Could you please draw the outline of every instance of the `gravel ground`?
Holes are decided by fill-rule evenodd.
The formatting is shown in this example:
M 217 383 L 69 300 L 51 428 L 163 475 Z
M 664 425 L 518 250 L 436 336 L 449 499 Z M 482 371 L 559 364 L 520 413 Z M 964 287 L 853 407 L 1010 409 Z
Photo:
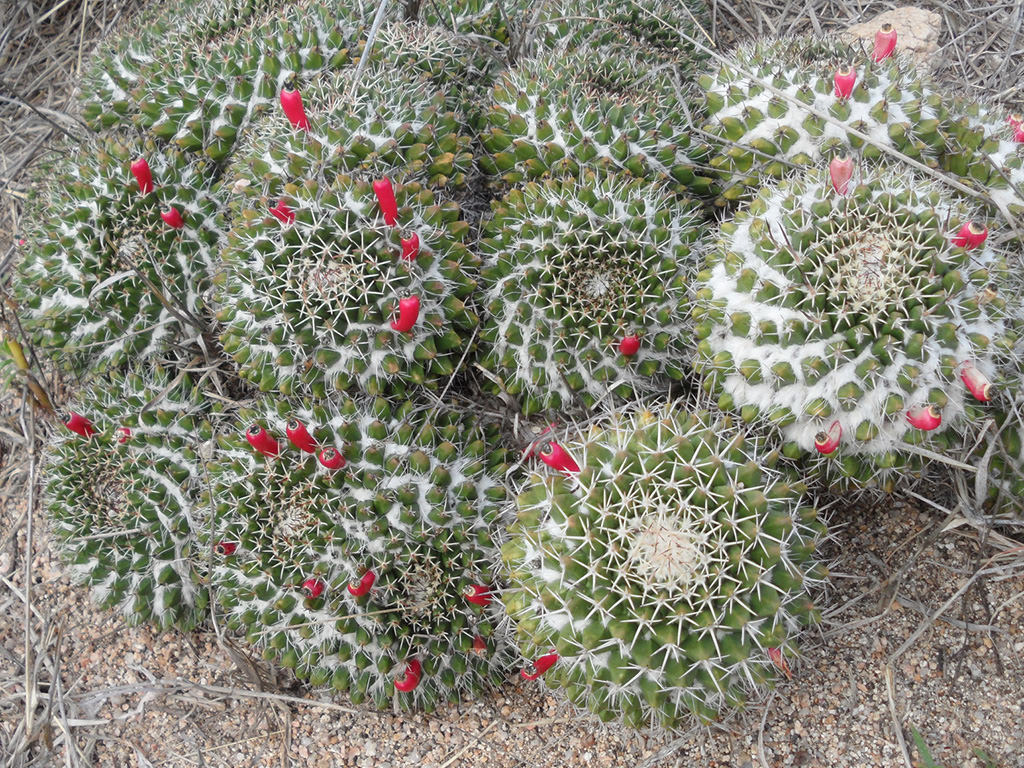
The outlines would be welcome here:
M 67 581 L 40 519 L 35 521 L 32 566 L 35 648 L 41 662 L 34 688 L 58 693 L 83 766 L 353 766 L 360 768 L 483 766 L 501 767 L 653 766 L 886 768 L 905 764 L 893 724 L 895 716 L 909 744 L 911 726 L 921 731 L 940 765 L 987 768 L 972 750 L 981 748 L 1002 768 L 1024 767 L 1024 566 L 981 580 L 892 661 L 892 698 L 888 693 L 886 665 L 900 646 L 990 558 L 1008 545 L 1002 539 L 983 545 L 971 528 L 947 531 L 922 548 L 945 520 L 889 501 L 853 515 L 832 544 L 834 589 L 828 604 L 837 606 L 807 643 L 805 659 L 767 700 L 716 728 L 680 735 L 634 733 L 561 706 L 543 689 L 516 679 L 486 698 L 430 714 L 400 715 L 353 707 L 344 699 L 302 702 L 308 692 L 223 642 L 212 631 L 186 635 L 130 626 L 87 603 L 84 591 Z M 0 722 L 0 754 L 24 715 L 23 572 L 12 567 L 24 553 L 24 525 L 0 555 Z M 26 508 L 20 494 L 4 503 L 0 530 L 8 530 Z M 49 755 L 42 742 L 33 749 L 41 765 L 66 763 L 60 747 Z M 35 709 L 37 719 L 45 715 L 46 695 Z

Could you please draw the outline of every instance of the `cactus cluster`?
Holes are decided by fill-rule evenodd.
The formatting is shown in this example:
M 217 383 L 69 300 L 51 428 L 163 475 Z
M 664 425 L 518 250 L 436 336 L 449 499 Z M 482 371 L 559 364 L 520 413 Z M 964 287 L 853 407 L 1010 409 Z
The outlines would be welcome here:
M 402 707 L 431 708 L 501 681 L 512 661 L 495 595 L 497 550 L 491 539 L 503 513 L 505 453 L 494 448 L 494 434 L 473 420 L 426 412 L 420 405 L 348 399 L 335 406 L 280 403 L 241 413 L 253 423 L 244 436 L 223 437 L 211 475 L 211 543 L 220 556 L 211 571 L 211 588 L 228 617 L 229 626 L 239 628 L 253 644 L 312 683 L 349 691 L 355 702 L 366 699 L 383 708 L 395 699 Z
M 395 2 L 374 27 L 377 2 L 206 0 L 192 12 L 150 12 L 148 29 L 103 48 L 84 81 L 84 118 L 95 134 L 49 167 L 14 287 L 32 341 L 92 383 L 66 417 L 46 461 L 48 514 L 74 573 L 128 619 L 190 629 L 213 610 L 225 626 L 304 680 L 380 707 L 433 709 L 499 683 L 518 667 L 600 716 L 640 727 L 706 721 L 759 695 L 798 652 L 798 633 L 817 617 L 820 490 L 874 485 L 890 490 L 938 456 L 975 466 L 977 507 L 999 521 L 1020 520 L 1022 333 L 1019 236 L 1011 217 L 1022 207 L 1022 119 L 948 97 L 897 54 L 891 29 L 868 51 L 830 40 L 767 41 L 742 48 L 698 79 L 704 2 L 653 0 Z M 524 433 L 545 431 L 513 464 Z
M 611 418 L 539 449 L 562 459 L 557 471 L 536 472 L 526 481 L 517 499 L 518 517 L 502 550 L 512 584 L 504 597 L 526 657 L 535 661 L 522 674 L 533 678 L 557 656 L 557 664 L 543 677 L 549 685 L 564 688 L 571 701 L 588 707 L 604 719 L 620 716 L 630 725 L 675 725 L 691 712 L 708 722 L 725 706 L 741 706 L 751 692 L 771 681 L 782 662 L 794 652 L 793 635 L 816 614 L 805 588 L 825 575 L 813 556 L 823 530 L 815 509 L 804 500 L 801 486 L 773 467 L 773 455 L 737 429 L 728 419 L 670 404 L 619 410 Z

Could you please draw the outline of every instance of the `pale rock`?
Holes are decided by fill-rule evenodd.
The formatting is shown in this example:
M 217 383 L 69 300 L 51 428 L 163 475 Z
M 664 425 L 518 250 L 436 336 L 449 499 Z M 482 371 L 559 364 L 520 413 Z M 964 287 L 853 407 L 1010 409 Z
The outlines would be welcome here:
M 870 20 L 851 26 L 843 36 L 852 41 L 863 40 L 869 51 L 872 49 L 876 32 L 886 23 L 892 24 L 897 33 L 896 52 L 910 55 L 917 65 L 925 69 L 930 68 L 935 60 L 942 23 L 942 18 L 938 13 L 911 6 L 905 6 L 881 13 Z

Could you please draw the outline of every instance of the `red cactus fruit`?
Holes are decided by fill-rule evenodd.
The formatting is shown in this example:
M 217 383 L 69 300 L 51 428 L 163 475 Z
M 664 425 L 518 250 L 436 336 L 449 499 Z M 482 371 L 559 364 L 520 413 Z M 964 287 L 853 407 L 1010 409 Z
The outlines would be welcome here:
M 910 424 L 916 428 L 926 431 L 934 430 L 940 425 L 942 420 L 940 411 L 932 405 L 928 405 L 913 409 L 907 412 L 907 419 Z
M 398 210 L 394 190 L 391 181 L 387 177 L 373 182 L 372 187 L 378 202 L 386 224 L 389 226 L 396 226 L 398 221 Z
M 130 169 L 136 180 L 141 194 L 148 194 L 153 191 L 154 187 L 151 170 L 145 157 L 141 157 L 130 164 Z
M 546 672 L 552 666 L 556 663 L 559 657 L 557 653 L 553 652 L 540 657 L 535 661 L 528 664 L 521 671 L 521 675 L 524 679 L 531 680 L 535 680 Z
M 369 593 L 375 581 L 375 575 L 372 570 L 366 572 L 361 578 L 358 583 L 348 583 L 347 588 L 350 594 L 356 597 L 362 597 Z
M 399 315 L 398 319 L 391 322 L 392 329 L 398 331 L 407 333 L 411 331 L 415 324 L 418 318 L 420 307 L 420 303 L 419 296 L 414 296 L 399 300 Z
M 897 33 L 894 27 L 890 24 L 886 23 L 876 32 L 872 56 L 872 60 L 876 63 L 880 62 L 892 55 L 895 49 L 897 41 Z
M 333 447 L 327 447 L 322 450 L 318 457 L 319 462 L 325 467 L 331 470 L 336 470 L 345 466 L 346 462 L 342 454 Z
M 291 419 L 286 426 L 286 434 L 289 440 L 294 446 L 307 453 L 314 453 L 316 449 L 316 442 L 310 434 L 305 426 L 299 420 Z
M 551 440 L 546 447 L 537 452 L 540 458 L 546 465 L 564 473 L 576 472 L 580 471 L 579 466 L 567 452 L 558 444 Z
M 847 99 L 851 96 L 857 80 L 856 71 L 852 65 L 847 65 L 838 69 L 834 75 L 834 93 L 837 98 L 843 99 Z
M 180 229 L 184 227 L 184 221 L 182 215 L 176 207 L 172 206 L 169 210 L 160 214 L 164 222 L 173 229 Z
M 817 434 L 815 438 L 815 447 L 818 452 L 824 455 L 828 455 L 834 452 L 837 448 L 840 442 L 842 435 L 842 427 L 839 421 L 834 421 L 826 431 L 822 431 Z
M 421 672 L 421 667 L 420 662 L 416 659 L 412 659 L 407 665 L 402 677 L 395 680 L 394 684 L 396 689 L 402 692 L 410 692 L 416 688 L 420 682 Z
M 250 445 L 265 456 L 270 457 L 276 456 L 280 451 L 280 446 L 260 424 L 252 424 L 246 433 L 246 437 Z
M 467 601 L 485 607 L 494 600 L 487 586 L 475 584 L 468 586 L 464 593 Z
M 301 95 L 298 90 L 294 90 L 282 89 L 280 95 L 280 102 L 284 112 L 291 124 L 293 128 L 299 128 L 308 131 L 310 130 L 310 125 L 302 101 Z

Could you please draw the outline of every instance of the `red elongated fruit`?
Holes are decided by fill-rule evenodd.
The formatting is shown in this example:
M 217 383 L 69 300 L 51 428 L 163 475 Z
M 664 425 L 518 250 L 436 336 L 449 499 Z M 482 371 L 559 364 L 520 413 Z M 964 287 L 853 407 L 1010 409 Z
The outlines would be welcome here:
M 1024 125 L 1020 124 L 1014 126 L 1013 140 L 1017 143 L 1024 143 Z
M 325 467 L 332 470 L 336 470 L 344 466 L 346 462 L 342 454 L 332 447 L 327 447 L 322 450 L 318 457 L 319 462 Z
M 783 655 L 780 648 L 771 647 L 767 649 L 768 656 L 774 665 L 783 672 L 787 679 L 792 679 L 792 673 L 787 661 Z
M 974 397 L 981 402 L 986 402 L 990 400 L 991 383 L 987 377 L 970 361 L 965 361 L 961 367 L 961 379 Z
M 419 296 L 413 296 L 399 300 L 399 315 L 398 319 L 391 322 L 392 329 L 397 331 L 409 333 L 417 322 L 420 306 Z
M 488 648 L 485 640 L 480 635 L 475 635 L 473 639 L 472 652 L 478 655 L 483 655 L 487 653 Z
M 1017 113 L 1012 113 L 1007 118 L 1007 123 L 1008 123 L 1015 128 L 1021 126 L 1024 122 L 1024 116 Z
M 301 588 L 309 599 L 315 599 L 323 593 L 326 587 L 325 581 L 317 577 L 311 577 L 302 582 Z
M 633 334 L 625 337 L 619 342 L 619 352 L 626 357 L 630 357 L 636 355 L 640 347 L 640 339 L 637 334 Z
M 289 440 L 294 446 L 307 453 L 313 453 L 316 449 L 316 443 L 304 425 L 297 420 L 293 419 L 286 424 L 286 434 Z
M 84 437 L 88 438 L 92 435 L 97 433 L 97 430 L 89 419 L 73 411 L 68 411 L 60 413 L 60 418 L 63 424 L 70 430 Z
M 258 424 L 252 424 L 246 433 L 246 437 L 250 445 L 265 456 L 270 457 L 276 456 L 280 451 L 280 447 L 276 440 L 274 440 L 264 428 Z
M 521 671 L 521 675 L 524 679 L 531 680 L 535 680 L 543 674 L 552 666 L 556 663 L 559 657 L 557 653 L 553 652 L 540 657 L 535 661 L 528 664 Z
M 833 188 L 837 194 L 843 195 L 847 194 L 849 182 L 852 177 L 854 167 L 852 158 L 848 155 L 834 157 L 829 164 L 829 174 Z
M 838 69 L 834 75 L 834 93 L 837 98 L 843 99 L 847 99 L 851 96 L 857 80 L 856 71 L 851 65 L 847 65 Z
M 546 465 L 564 473 L 579 472 L 579 466 L 567 452 L 558 444 L 551 440 L 543 449 L 538 452 L 539 457 Z
M 842 435 L 842 427 L 839 421 L 834 421 L 826 431 L 822 431 L 817 434 L 815 438 L 815 447 L 818 452 L 824 455 L 828 455 L 834 452 L 837 448 L 840 442 Z
M 890 24 L 886 23 L 876 32 L 872 56 L 872 60 L 877 63 L 891 56 L 895 49 L 897 41 L 897 33 L 894 27 Z
M 298 90 L 294 90 L 282 89 L 280 93 L 280 102 L 284 112 L 293 127 L 308 131 L 310 130 L 310 126 L 302 101 L 301 95 Z
M 123 427 L 118 427 L 115 431 L 117 435 L 117 441 L 120 445 L 126 443 L 130 439 L 132 432 L 130 428 L 125 427 L 121 426 Z
M 928 405 L 913 409 L 907 412 L 907 419 L 910 424 L 916 428 L 926 431 L 933 430 L 939 426 L 942 420 L 940 412 L 932 405 Z
M 154 187 L 151 170 L 145 158 L 141 157 L 130 164 L 130 169 L 136 180 L 141 194 L 148 194 L 153 191 Z
M 402 249 L 401 258 L 409 261 L 413 261 L 418 257 L 420 243 L 419 238 L 417 233 L 413 233 L 410 237 L 401 239 L 401 243 Z
M 214 546 L 214 550 L 218 555 L 225 556 L 231 556 L 236 552 L 238 544 L 236 542 L 224 541 L 219 541 Z
M 962 225 L 957 234 L 951 238 L 951 242 L 956 246 L 967 249 L 972 249 L 978 247 L 983 244 L 987 237 L 987 228 L 981 225 L 977 225 L 973 221 L 969 221 Z
M 386 224 L 390 226 L 396 226 L 398 221 L 398 210 L 394 190 L 390 178 L 384 178 L 373 182 L 372 187 L 382 213 Z
M 284 224 L 291 224 L 295 221 L 296 217 L 295 213 L 285 204 L 283 200 L 279 200 L 275 206 L 270 208 L 269 211 L 272 215 Z
M 533 457 L 541 438 L 556 428 L 557 423 L 552 421 L 549 425 L 539 432 L 537 438 L 526 447 L 523 452 L 523 460 Z
M 468 602 L 484 607 L 492 602 L 493 598 L 488 587 L 476 584 L 472 584 L 465 590 L 464 594 Z
M 179 229 L 184 227 L 184 221 L 182 216 L 176 207 L 172 206 L 167 212 L 161 212 L 161 217 L 167 225 L 174 229 Z
M 396 689 L 402 692 L 410 692 L 416 688 L 420 682 L 421 672 L 421 663 L 416 659 L 412 659 L 407 665 L 402 677 L 395 680 L 394 684 Z
M 375 575 L 372 570 L 366 572 L 362 577 L 358 583 L 350 583 L 346 586 L 350 594 L 356 597 L 366 596 L 369 592 L 375 581 Z

